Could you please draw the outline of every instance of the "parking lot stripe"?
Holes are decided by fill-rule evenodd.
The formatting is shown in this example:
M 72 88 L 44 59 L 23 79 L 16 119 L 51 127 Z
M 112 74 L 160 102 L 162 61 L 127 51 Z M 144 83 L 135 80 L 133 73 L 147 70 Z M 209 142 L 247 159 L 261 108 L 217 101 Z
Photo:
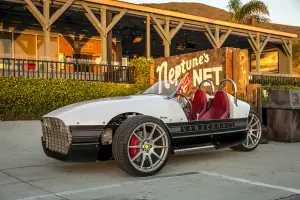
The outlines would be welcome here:
M 106 189 L 109 189 L 122 186 L 133 184 L 137 184 L 149 182 L 164 180 L 179 177 L 192 175 L 199 174 L 199 172 L 186 172 L 188 173 L 184 173 L 169 175 L 163 176 L 155 178 L 151 178 L 142 180 L 139 180 L 127 181 L 119 183 L 107 185 L 98 186 L 94 187 L 86 188 L 75 190 L 68 191 L 56 193 L 45 195 L 36 196 L 25 198 L 17 199 L 20 200 L 33 200 L 49 198 L 54 197 L 74 194 L 79 193 L 90 192 L 94 191 L 98 191 Z
M 42 199 L 60 196 L 70 195 L 80 193 L 90 192 L 94 191 L 98 191 L 106 189 L 110 189 L 127 185 L 133 184 L 137 184 L 157 181 L 170 179 L 179 177 L 186 176 L 201 174 L 220 178 L 233 181 L 240 182 L 253 185 L 266 187 L 269 188 L 287 191 L 290 192 L 297 194 L 300 194 L 300 190 L 298 189 L 291 188 L 273 185 L 259 182 L 252 181 L 244 179 L 229 176 L 211 172 L 204 171 L 201 171 L 197 172 L 191 172 L 178 174 L 162 176 L 160 177 L 141 180 L 126 181 L 124 182 L 114 184 L 97 186 L 96 187 L 82 188 L 84 189 L 73 190 L 62 192 L 45 195 L 35 196 L 26 198 L 18 199 L 19 200 L 33 200 Z
M 234 177 L 229 176 L 216 173 L 209 172 L 203 171 L 201 171 L 199 172 L 205 175 L 217 177 L 224 179 L 231 180 L 233 181 L 245 183 L 253 185 L 266 187 L 276 189 L 282 190 L 290 192 L 297 194 L 300 194 L 300 190 L 298 189 L 291 188 L 279 186 L 269 184 L 258 182 L 248 180 Z

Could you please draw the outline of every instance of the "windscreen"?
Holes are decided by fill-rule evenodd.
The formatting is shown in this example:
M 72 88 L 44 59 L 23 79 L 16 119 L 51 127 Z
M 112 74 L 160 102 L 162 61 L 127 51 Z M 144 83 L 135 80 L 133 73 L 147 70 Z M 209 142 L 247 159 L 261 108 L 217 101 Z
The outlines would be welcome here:
M 191 79 L 190 81 L 191 76 L 189 73 L 185 75 L 183 79 L 179 80 L 175 80 L 171 81 L 169 80 L 165 80 L 159 81 L 157 82 L 141 94 L 153 94 L 166 96 L 170 97 L 174 97 L 177 93 L 185 93 L 190 89 L 191 83 Z
M 167 96 L 172 96 L 176 94 L 178 88 L 179 82 L 180 81 L 172 81 L 165 80 L 157 82 L 141 94 L 153 94 Z

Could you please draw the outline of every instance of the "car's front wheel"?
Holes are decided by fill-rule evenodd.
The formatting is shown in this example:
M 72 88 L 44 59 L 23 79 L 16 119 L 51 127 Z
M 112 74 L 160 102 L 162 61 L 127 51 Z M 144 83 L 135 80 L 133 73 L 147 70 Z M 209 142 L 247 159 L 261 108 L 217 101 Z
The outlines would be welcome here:
M 260 142 L 262 135 L 262 125 L 261 121 L 259 117 L 254 111 L 250 111 L 248 118 L 248 125 L 247 132 L 247 136 L 244 142 L 241 144 L 237 146 L 232 147 L 233 150 L 243 151 L 248 152 L 246 151 L 251 151 L 255 149 L 256 149 Z
M 121 124 L 117 130 L 114 136 L 112 148 L 113 148 L 113 154 L 115 159 L 122 170 L 132 175 L 137 176 L 148 176 L 153 175 L 160 171 L 164 166 L 168 160 L 171 148 L 171 140 L 168 131 L 164 126 L 161 121 L 155 118 L 148 116 L 139 115 L 128 119 Z

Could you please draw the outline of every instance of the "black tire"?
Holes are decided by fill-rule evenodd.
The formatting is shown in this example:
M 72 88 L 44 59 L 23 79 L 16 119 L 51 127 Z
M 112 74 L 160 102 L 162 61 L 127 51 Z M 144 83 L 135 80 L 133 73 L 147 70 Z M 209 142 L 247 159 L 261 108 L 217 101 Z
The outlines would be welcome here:
M 256 145 L 250 148 L 245 146 L 244 143 L 246 140 L 242 143 L 236 146 L 230 147 L 232 149 L 236 151 L 247 152 L 248 152 L 252 151 L 256 149 L 260 143 L 262 136 L 262 123 L 258 115 L 255 111 L 251 110 L 250 109 L 249 115 L 250 119 L 253 114 L 258 121 L 259 126 L 261 131 L 259 140 Z M 247 132 L 247 136 L 248 138 L 248 134 Z
M 142 177 L 149 176 L 153 175 L 159 172 L 165 165 L 170 155 L 171 149 L 171 142 L 170 135 L 168 131 L 162 122 L 158 119 L 148 116 L 143 115 L 139 115 L 130 118 L 124 121 L 118 128 L 115 133 L 113 138 L 112 149 L 113 155 L 119 166 L 123 171 L 131 175 L 136 176 Z M 144 123 L 150 123 L 154 123 L 164 130 L 167 136 L 167 154 L 165 158 L 157 169 L 148 172 L 144 172 L 136 169 L 130 161 L 128 153 L 128 143 L 130 139 L 132 132 L 140 125 Z

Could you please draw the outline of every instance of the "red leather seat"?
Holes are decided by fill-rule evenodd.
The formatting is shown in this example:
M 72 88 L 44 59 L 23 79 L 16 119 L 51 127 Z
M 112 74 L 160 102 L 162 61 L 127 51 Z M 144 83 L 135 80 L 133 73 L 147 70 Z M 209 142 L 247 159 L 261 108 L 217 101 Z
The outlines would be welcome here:
M 197 118 L 197 112 L 199 115 L 199 119 L 207 110 L 207 98 L 206 94 L 203 90 L 199 89 L 195 92 L 195 94 L 192 103 L 191 113 L 189 117 L 188 116 L 189 120 L 196 120 Z
M 222 91 L 218 91 L 215 93 L 215 97 L 210 109 L 200 117 L 200 120 L 204 120 L 219 119 L 224 119 L 229 118 L 229 100 L 227 95 L 226 92 Z

